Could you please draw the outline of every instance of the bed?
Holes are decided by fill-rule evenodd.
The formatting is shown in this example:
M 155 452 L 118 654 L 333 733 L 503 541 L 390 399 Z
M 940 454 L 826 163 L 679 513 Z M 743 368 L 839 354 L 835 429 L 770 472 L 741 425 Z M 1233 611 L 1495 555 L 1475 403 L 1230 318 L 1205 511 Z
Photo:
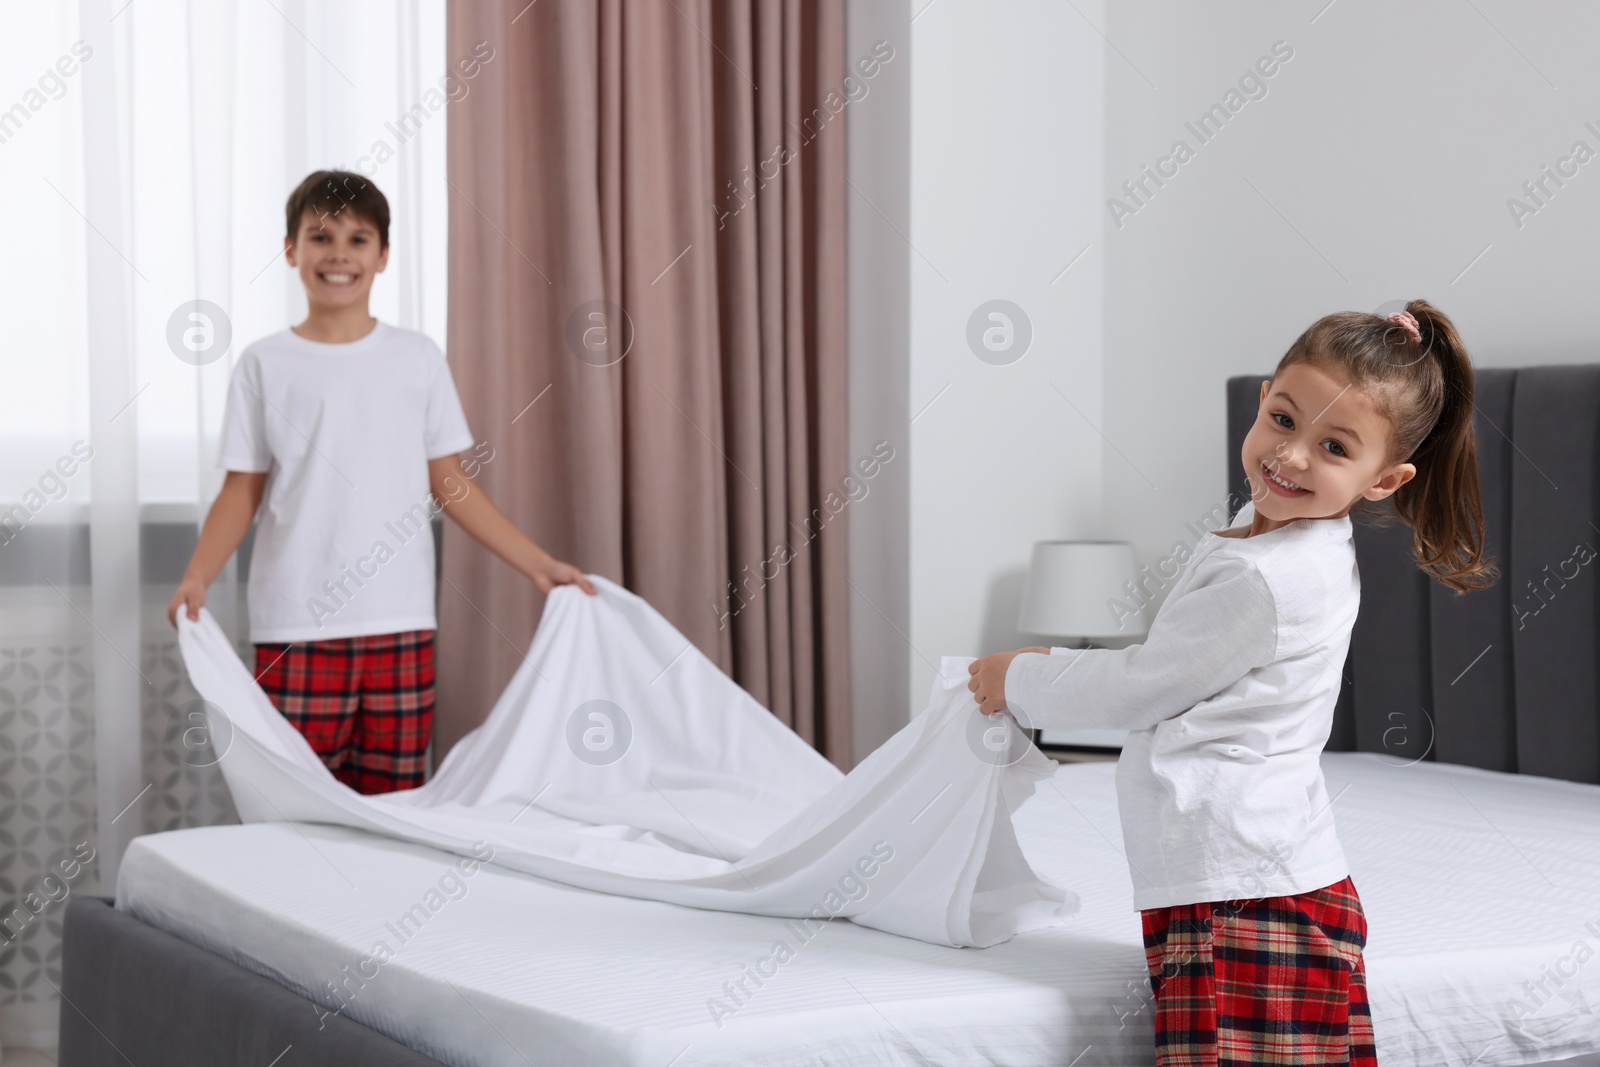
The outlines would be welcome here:
M 138 838 L 123 864 L 116 907 L 88 898 L 69 904 L 64 949 L 61 1063 L 67 1067 L 130 1063 L 467 1064 L 1083 1064 L 1151 1063 L 1150 1002 L 1117 823 L 1110 764 L 1069 764 L 1016 814 L 1018 835 L 1037 871 L 1079 892 L 1083 910 L 1066 926 L 1027 933 L 988 950 L 948 949 L 834 921 L 805 941 L 786 921 L 595 894 L 486 865 L 454 893 L 427 896 L 457 857 L 345 829 L 286 823 L 204 828 Z M 1405 563 L 1403 530 L 1356 529 L 1364 597 L 1325 771 L 1371 931 L 1367 961 L 1380 1059 L 1413 1065 L 1600 1064 L 1600 718 L 1596 704 L 1596 585 L 1560 565 L 1593 533 L 1600 367 L 1559 367 L 1480 372 L 1479 434 L 1491 544 L 1508 576 L 1494 589 L 1455 601 Z M 1229 484 L 1238 489 L 1237 455 L 1262 375 L 1229 381 Z M 1527 581 L 1537 578 L 1559 593 L 1528 602 Z M 376 941 L 392 945 L 392 957 L 374 964 Z M 780 939 L 794 949 L 772 969 Z

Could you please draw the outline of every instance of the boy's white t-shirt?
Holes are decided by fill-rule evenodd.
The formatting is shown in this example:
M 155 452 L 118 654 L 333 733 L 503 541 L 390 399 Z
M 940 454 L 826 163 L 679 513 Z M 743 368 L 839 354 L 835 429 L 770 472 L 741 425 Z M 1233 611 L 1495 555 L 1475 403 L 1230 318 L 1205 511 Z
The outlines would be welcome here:
M 246 346 L 234 368 L 226 405 L 218 465 L 227 470 L 268 473 L 250 565 L 248 595 L 251 642 L 295 642 L 436 628 L 434 546 L 428 460 L 465 451 L 473 442 L 443 351 L 425 334 L 379 322 L 367 336 L 349 343 L 318 343 L 285 329 Z
M 1243 539 L 1203 533 L 1154 618 L 1145 641 L 1120 650 L 1051 648 L 1051 655 L 1028 653 L 1015 656 L 1005 678 L 1006 704 L 1033 727 L 1051 730 L 1098 727 L 1130 730 L 1117 765 L 1118 806 L 1137 909 L 1296 894 L 1331 885 L 1349 874 L 1319 760 L 1329 735 L 1360 593 L 1350 518 L 1293 520 L 1276 530 Z M 1229 529 L 1248 528 L 1255 512 L 1247 502 Z

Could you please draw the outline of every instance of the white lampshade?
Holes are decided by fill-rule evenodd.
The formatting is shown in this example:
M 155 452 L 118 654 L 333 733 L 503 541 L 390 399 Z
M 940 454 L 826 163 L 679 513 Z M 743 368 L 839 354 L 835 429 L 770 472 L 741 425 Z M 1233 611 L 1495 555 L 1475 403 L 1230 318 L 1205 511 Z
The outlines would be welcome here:
M 1147 632 L 1148 620 L 1141 605 L 1124 587 L 1130 582 L 1137 583 L 1134 552 L 1130 543 L 1111 541 L 1050 541 L 1035 543 L 1018 618 L 1018 629 L 1026 633 L 1091 639 L 1141 636 Z

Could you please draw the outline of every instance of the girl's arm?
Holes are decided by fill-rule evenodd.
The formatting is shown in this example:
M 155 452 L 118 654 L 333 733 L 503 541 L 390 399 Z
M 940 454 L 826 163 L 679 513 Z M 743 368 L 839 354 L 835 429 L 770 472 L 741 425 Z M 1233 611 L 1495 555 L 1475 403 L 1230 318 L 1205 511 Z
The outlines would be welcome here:
M 521 532 L 493 503 L 482 488 L 473 485 L 462 468 L 459 456 L 453 455 L 429 460 L 430 486 L 446 512 L 471 536 L 511 566 L 532 580 L 541 593 L 548 593 L 557 585 L 573 583 L 592 596 L 597 592 L 579 568 L 556 559 Z
M 1243 561 L 1232 561 L 1158 611 L 1145 642 L 1122 649 L 1064 649 L 1055 655 L 1004 653 L 975 661 L 969 668 L 969 688 L 987 715 L 1009 706 L 1026 717 L 1031 727 L 1045 729 L 1106 728 L 1132 730 L 1147 729 L 1215 695 L 1254 668 L 1272 661 L 1278 648 L 1277 615 L 1273 597 L 1259 569 Z
M 187 617 L 192 621 L 197 620 L 199 609 L 203 606 L 208 588 L 242 541 L 259 506 L 268 476 L 266 472 L 246 472 L 230 470 L 226 472 L 224 484 L 210 509 L 190 561 L 167 612 L 169 622 L 176 627 L 176 616 L 180 606 L 185 608 Z

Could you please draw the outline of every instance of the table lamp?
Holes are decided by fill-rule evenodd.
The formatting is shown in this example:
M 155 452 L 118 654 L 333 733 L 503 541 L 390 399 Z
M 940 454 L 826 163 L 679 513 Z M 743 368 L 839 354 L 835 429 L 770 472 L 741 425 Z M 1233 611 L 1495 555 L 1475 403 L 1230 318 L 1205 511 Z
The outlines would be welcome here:
M 1017 628 L 1025 633 L 1081 640 L 1086 648 L 1093 639 L 1142 637 L 1148 630 L 1148 618 L 1140 599 L 1129 593 L 1128 586 L 1137 587 L 1138 576 L 1132 544 L 1120 541 L 1047 541 L 1035 543 L 1019 611 Z M 1094 749 L 1119 749 L 1127 731 L 1088 729 L 1072 731 L 1054 731 L 1047 742 L 1037 730 L 1034 738 L 1042 744 Z
M 1139 637 L 1147 632 L 1147 619 L 1141 603 L 1128 592 L 1127 586 L 1138 581 L 1132 544 L 1115 541 L 1048 541 L 1035 543 L 1019 612 L 1018 629 L 1027 633 L 1081 639 Z

